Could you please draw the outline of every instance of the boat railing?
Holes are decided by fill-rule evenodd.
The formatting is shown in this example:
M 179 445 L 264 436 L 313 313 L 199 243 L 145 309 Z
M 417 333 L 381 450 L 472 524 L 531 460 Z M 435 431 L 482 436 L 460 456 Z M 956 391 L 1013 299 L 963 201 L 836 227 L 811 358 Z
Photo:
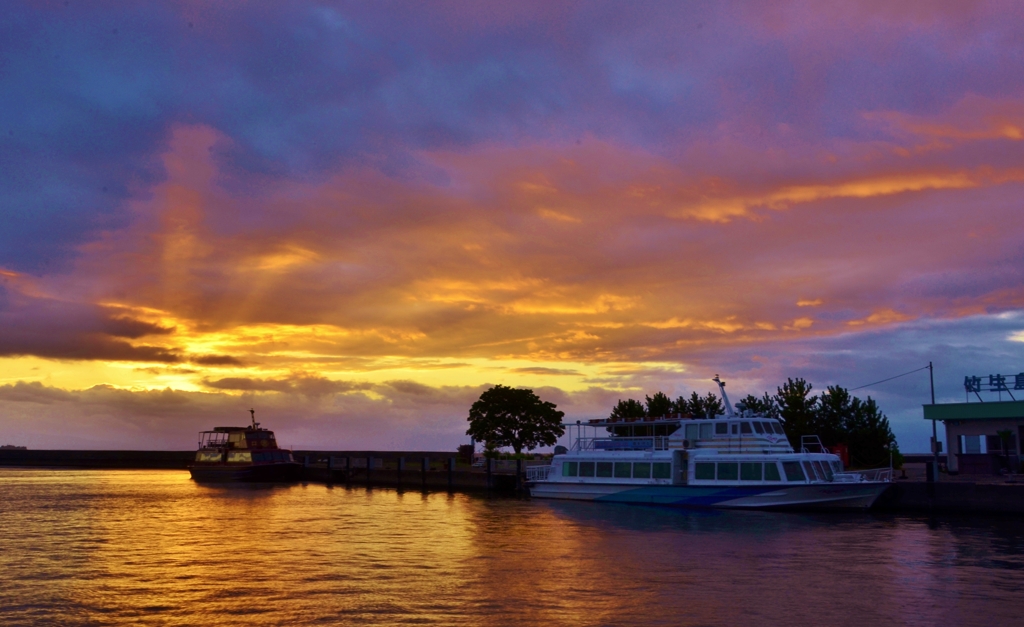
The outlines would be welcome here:
M 529 466 L 526 469 L 526 481 L 546 481 L 553 468 L 553 465 L 545 465 Z
M 229 434 L 224 432 L 206 431 L 200 433 L 199 448 L 214 448 L 224 446 L 228 441 Z
M 833 482 L 842 483 L 881 482 L 892 482 L 893 472 L 892 468 L 885 467 L 872 469 L 840 472 L 834 474 Z
M 824 446 L 817 435 L 803 435 L 801 438 L 801 453 L 829 453 L 828 449 Z
M 669 449 L 669 436 L 655 436 L 653 437 L 618 437 L 596 438 L 578 438 L 571 449 L 575 451 L 630 451 L 665 450 Z

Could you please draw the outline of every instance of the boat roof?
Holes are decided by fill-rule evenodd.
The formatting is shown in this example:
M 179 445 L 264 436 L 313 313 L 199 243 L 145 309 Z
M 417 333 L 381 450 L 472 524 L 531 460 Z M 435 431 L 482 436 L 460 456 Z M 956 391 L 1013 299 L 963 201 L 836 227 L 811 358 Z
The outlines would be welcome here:
M 232 427 L 218 426 L 211 430 L 201 432 L 204 433 L 227 433 L 241 431 L 245 431 L 252 432 L 256 431 L 263 432 L 269 432 L 270 430 L 263 428 L 254 428 L 250 426 L 238 427 Z
M 615 426 L 627 424 L 632 425 L 645 425 L 676 424 L 696 422 L 718 422 L 752 420 L 761 420 L 778 421 L 773 418 L 757 415 L 739 415 L 729 416 L 720 414 L 714 418 L 683 416 L 670 416 L 654 418 L 617 418 L 591 419 L 585 422 L 575 423 L 566 423 L 561 426 L 566 427 L 581 426 L 596 427 Z

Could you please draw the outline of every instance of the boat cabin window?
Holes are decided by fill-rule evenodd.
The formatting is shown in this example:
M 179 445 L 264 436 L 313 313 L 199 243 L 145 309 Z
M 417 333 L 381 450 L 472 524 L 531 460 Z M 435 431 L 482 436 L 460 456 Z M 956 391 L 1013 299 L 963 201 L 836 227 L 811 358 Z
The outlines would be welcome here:
M 753 433 L 750 422 L 741 422 L 740 425 L 742 434 L 751 434 Z
M 753 422 L 752 425 L 754 429 L 754 431 L 758 434 L 764 434 L 765 432 L 761 422 Z
M 702 423 L 700 426 L 700 439 L 711 439 L 713 426 L 711 423 Z
M 230 462 L 242 462 L 251 463 L 252 461 L 251 453 L 248 451 L 229 451 L 227 460 L 230 464 Z
M 689 440 L 692 442 L 699 438 L 699 429 L 700 425 L 696 424 L 687 424 L 685 427 L 685 439 Z
M 786 480 L 790 482 L 805 482 L 806 478 L 802 470 L 799 462 L 795 461 L 783 461 L 783 467 L 786 476 Z
M 717 480 L 738 480 L 738 464 L 734 462 L 719 462 L 717 465 Z
M 812 462 L 812 463 L 816 471 L 820 478 L 827 481 L 832 481 L 832 474 L 831 469 L 827 462 L 823 464 L 816 460 Z
M 631 463 L 627 462 L 615 462 L 614 467 L 614 476 L 617 478 L 631 478 Z
M 738 435 L 738 424 L 734 423 L 731 426 L 731 433 L 734 435 Z
M 698 480 L 715 480 L 715 463 L 699 462 L 695 464 L 695 470 L 694 477 Z
M 762 463 L 744 462 L 740 462 L 740 479 L 746 481 L 762 481 Z
M 578 462 L 563 462 L 562 471 L 562 475 L 568 477 L 574 477 L 578 476 Z
M 769 423 L 776 434 L 781 435 L 785 435 L 785 431 L 780 423 L 776 422 Z
M 648 462 L 638 462 L 633 464 L 633 478 L 651 478 L 651 464 Z
M 596 467 L 596 477 L 613 477 L 613 462 L 597 462 Z
M 595 472 L 595 462 L 579 462 L 579 477 L 593 477 Z
M 222 453 L 219 451 L 199 451 L 196 457 L 196 461 L 205 462 L 220 462 L 222 458 Z
M 781 479 L 778 467 L 776 463 L 764 463 L 764 481 L 781 481 Z
M 654 479 L 671 479 L 671 463 L 655 462 L 653 465 L 653 469 L 652 474 Z
M 716 423 L 714 426 L 716 435 L 728 435 L 728 423 Z
M 838 473 L 843 472 L 843 469 L 842 462 L 837 460 L 838 461 L 833 461 L 832 464 L 834 472 Z
M 823 479 L 815 473 L 813 467 L 809 461 L 803 461 L 803 466 L 809 481 L 814 481 L 817 477 L 817 481 Z

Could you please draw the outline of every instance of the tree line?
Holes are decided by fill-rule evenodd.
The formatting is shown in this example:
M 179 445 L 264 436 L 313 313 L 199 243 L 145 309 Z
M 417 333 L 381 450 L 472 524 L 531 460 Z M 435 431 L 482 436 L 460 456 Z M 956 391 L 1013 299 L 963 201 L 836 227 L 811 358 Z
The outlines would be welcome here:
M 760 398 L 750 394 L 735 403 L 735 410 L 777 419 L 783 423 L 789 440 L 795 450 L 800 450 L 801 437 L 805 435 L 818 435 L 824 446 L 846 445 L 849 451 L 851 465 L 857 467 L 888 466 L 891 445 L 894 462 L 898 468 L 902 460 L 887 418 L 870 396 L 865 400 L 852 396 L 848 390 L 840 386 L 828 386 L 822 395 L 812 395 L 813 385 L 801 378 L 789 378 L 772 396 L 766 392 Z M 696 392 L 673 400 L 659 390 L 652 396 L 645 396 L 645 403 L 634 399 L 619 400 L 612 410 L 609 419 L 656 417 L 677 415 L 690 418 L 702 418 L 724 413 L 724 405 L 717 395 L 709 393 L 702 397 Z

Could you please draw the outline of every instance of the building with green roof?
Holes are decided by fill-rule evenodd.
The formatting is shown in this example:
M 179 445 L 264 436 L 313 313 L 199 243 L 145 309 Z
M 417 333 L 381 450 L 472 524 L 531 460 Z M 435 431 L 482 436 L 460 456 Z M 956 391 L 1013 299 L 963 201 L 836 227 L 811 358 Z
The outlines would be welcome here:
M 947 467 L 951 473 L 976 474 L 991 474 L 1003 471 L 1020 472 L 1020 443 L 1024 438 L 1024 400 L 1005 400 L 983 401 L 978 391 L 997 391 L 1012 398 L 1013 388 L 997 388 L 985 390 L 969 387 L 970 379 L 979 379 L 968 377 L 967 390 L 978 397 L 976 402 L 923 405 L 925 420 L 940 421 L 945 425 Z

